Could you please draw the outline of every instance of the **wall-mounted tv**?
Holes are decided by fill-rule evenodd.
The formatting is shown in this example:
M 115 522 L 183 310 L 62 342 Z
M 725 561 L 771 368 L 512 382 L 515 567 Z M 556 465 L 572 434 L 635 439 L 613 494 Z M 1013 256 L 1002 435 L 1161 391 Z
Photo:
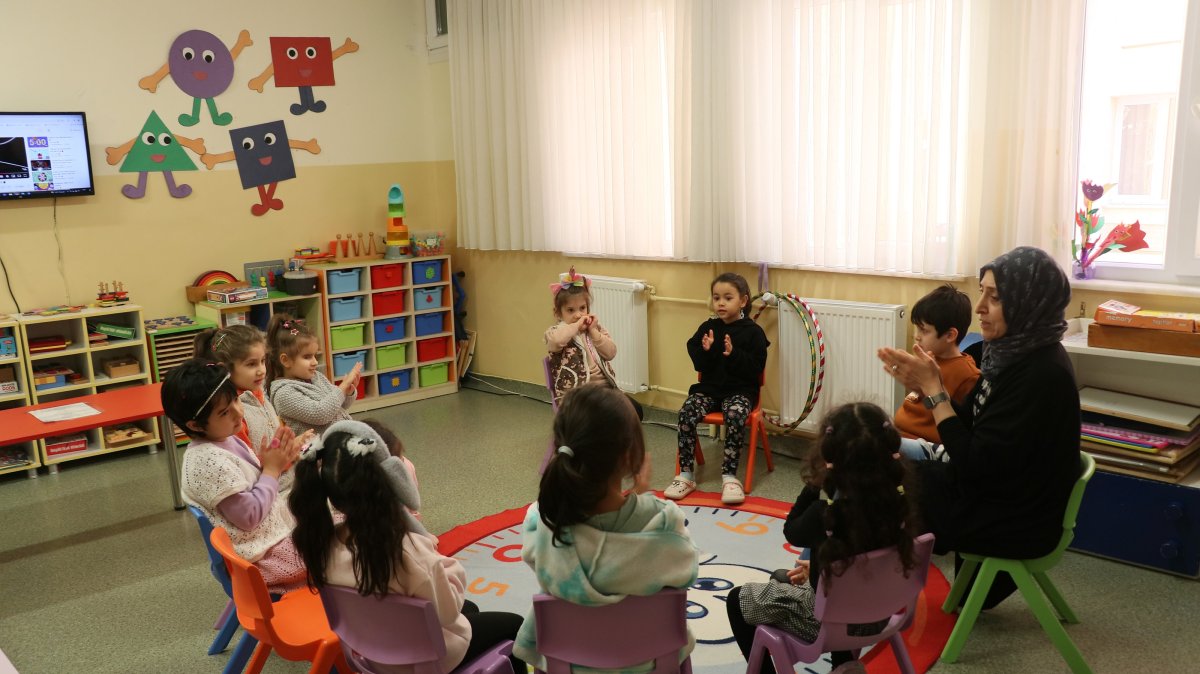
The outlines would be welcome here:
M 85 114 L 81 112 L 0 112 L 0 200 L 83 195 L 95 194 Z

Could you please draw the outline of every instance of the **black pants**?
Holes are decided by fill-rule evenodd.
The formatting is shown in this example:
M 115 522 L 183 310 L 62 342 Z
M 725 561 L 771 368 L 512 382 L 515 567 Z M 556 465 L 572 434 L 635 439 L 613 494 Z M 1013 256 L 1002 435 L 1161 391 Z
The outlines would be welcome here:
M 748 662 L 757 625 L 748 624 L 745 620 L 740 607 L 740 586 L 730 592 L 726 602 L 727 612 L 731 629 L 741 651 Z M 830 653 L 834 668 L 855 659 L 849 651 L 839 651 Z M 768 654 L 764 658 L 762 667 L 759 673 L 750 672 L 746 674 L 776 674 L 772 658 Z
M 504 641 L 514 640 L 523 621 L 523 616 L 505 612 L 480 612 L 478 606 L 469 600 L 465 600 L 462 611 L 472 628 L 471 639 L 462 663 L 469 662 Z M 514 655 L 509 655 L 515 672 L 521 673 L 526 671 L 526 664 Z

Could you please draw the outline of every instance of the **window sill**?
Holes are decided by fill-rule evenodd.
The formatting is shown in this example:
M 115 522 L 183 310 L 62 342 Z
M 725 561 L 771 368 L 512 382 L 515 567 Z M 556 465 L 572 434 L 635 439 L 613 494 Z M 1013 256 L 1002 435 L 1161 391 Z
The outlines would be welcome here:
M 1186 285 L 1123 281 L 1099 279 L 1081 280 L 1072 278 L 1070 283 L 1073 290 L 1108 292 L 1123 294 L 1137 294 L 1188 297 L 1200 297 L 1200 285 Z

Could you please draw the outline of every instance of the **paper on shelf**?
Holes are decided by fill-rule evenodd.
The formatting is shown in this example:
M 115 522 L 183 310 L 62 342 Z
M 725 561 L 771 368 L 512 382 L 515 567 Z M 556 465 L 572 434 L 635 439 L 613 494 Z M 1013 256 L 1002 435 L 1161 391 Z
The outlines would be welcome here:
M 85 403 L 74 403 L 55 407 L 33 410 L 32 409 L 29 413 L 41 421 L 47 423 L 57 422 L 71 420 L 100 414 L 100 411 Z

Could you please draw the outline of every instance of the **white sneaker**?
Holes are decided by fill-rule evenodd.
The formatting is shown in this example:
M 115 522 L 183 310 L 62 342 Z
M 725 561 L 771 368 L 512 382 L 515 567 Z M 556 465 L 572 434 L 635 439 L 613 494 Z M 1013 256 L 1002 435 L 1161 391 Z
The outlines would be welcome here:
M 737 479 L 723 483 L 721 500 L 723 504 L 731 505 L 742 504 L 745 500 L 745 493 L 742 485 Z
M 679 500 L 684 498 L 696 490 L 696 482 L 677 476 L 676 476 L 664 491 L 664 496 L 669 499 L 675 500 Z

